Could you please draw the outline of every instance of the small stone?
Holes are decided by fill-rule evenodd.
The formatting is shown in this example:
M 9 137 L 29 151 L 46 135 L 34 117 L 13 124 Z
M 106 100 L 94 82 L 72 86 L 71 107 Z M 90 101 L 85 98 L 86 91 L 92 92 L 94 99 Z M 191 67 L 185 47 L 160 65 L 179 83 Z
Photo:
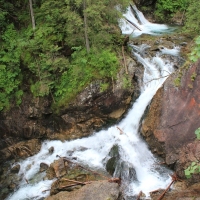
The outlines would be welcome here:
M 15 165 L 15 166 L 11 168 L 11 172 L 14 173 L 18 173 L 20 169 L 20 165 L 19 164 Z
M 40 163 L 40 172 L 46 171 L 47 170 L 49 166 L 45 163 Z
M 54 147 L 53 146 L 48 149 L 48 150 L 51 155 L 54 151 Z

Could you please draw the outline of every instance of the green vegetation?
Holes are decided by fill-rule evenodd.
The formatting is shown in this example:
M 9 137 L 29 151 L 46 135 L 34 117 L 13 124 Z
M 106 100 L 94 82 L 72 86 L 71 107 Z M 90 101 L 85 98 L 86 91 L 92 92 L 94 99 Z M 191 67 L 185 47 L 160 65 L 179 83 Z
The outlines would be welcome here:
M 200 173 L 200 165 L 196 162 L 192 162 L 190 166 L 185 170 L 184 171 L 186 178 L 191 178 L 193 174 L 197 174 Z
M 156 8 L 155 15 L 159 20 L 164 21 L 165 19 L 165 21 L 170 18 L 178 11 L 182 11 L 182 12 L 186 10 L 188 6 L 189 2 L 189 0 L 175 0 L 177 1 L 171 0 L 158 0 L 156 4 Z
M 37 0 L 33 1 L 31 6 L 28 1 L 20 0 L 16 1 L 10 0 L 6 1 L 0 0 L 0 83 L 0 109 L 9 108 L 10 102 L 20 104 L 21 98 L 23 94 L 23 85 L 26 84 L 35 96 L 45 96 L 50 94 L 54 100 L 55 106 L 61 106 L 69 101 L 90 82 L 96 79 L 110 78 L 114 79 L 119 67 L 119 62 L 117 56 L 117 50 L 121 47 L 123 40 L 120 32 L 118 28 L 118 20 L 122 15 L 120 11 L 114 8 L 118 4 L 123 11 L 129 4 L 129 0 L 104 0 L 100 1 L 82 0 L 77 0 L 73 1 L 69 0 L 45 0 L 41 1 Z M 30 18 L 30 8 L 33 12 Z M 102 91 L 108 86 L 104 85 Z
M 195 41 L 195 45 L 193 49 L 192 50 L 191 54 L 190 55 L 190 60 L 194 62 L 196 62 L 200 56 L 200 36 L 198 36 Z
M 200 165 L 199 161 L 195 161 L 197 162 L 192 162 L 190 166 L 186 169 L 184 171 L 186 178 L 191 178 L 193 174 L 197 174 L 200 173 Z M 196 131 L 195 129 L 195 134 L 198 140 L 200 140 L 200 126 Z
M 199 139 L 200 141 L 200 128 L 198 128 L 195 132 L 195 134 L 198 140 Z
M 91 48 L 90 53 L 87 53 L 86 49 L 80 49 L 78 48 L 72 55 L 72 60 L 67 71 L 63 73 L 60 79 L 56 84 L 56 88 L 55 92 L 56 100 L 58 101 L 59 105 L 62 105 L 67 103 L 79 92 L 88 84 L 93 80 L 97 79 L 113 77 L 115 78 L 118 68 L 119 65 L 118 60 L 115 54 L 108 50 L 100 50 L 92 49 Z
M 130 78 L 128 76 L 124 76 L 123 79 L 123 88 L 130 88 L 132 86 Z
M 189 4 L 186 11 L 186 20 L 184 28 L 185 31 L 190 32 L 194 32 L 198 34 L 199 36 L 200 32 L 200 17 L 199 19 L 200 13 L 200 1 L 198 0 L 190 0 L 189 3 Z
M 35 0 L 29 5 L 30 1 L 20 0 L 16 1 L 10 0 L 6 1 L 0 0 L 0 109 L 9 108 L 11 103 L 20 104 L 24 89 L 32 91 L 33 95 L 41 97 L 49 95 L 54 99 L 54 107 L 58 107 L 69 102 L 72 99 L 85 87 L 92 81 L 96 79 L 107 79 L 109 84 L 111 79 L 115 79 L 116 74 L 120 66 L 117 56 L 123 42 L 123 38 L 118 27 L 118 20 L 123 14 L 114 6 L 118 5 L 122 11 L 126 9 L 129 4 L 129 0 L 104 0 L 100 1 L 84 0 L 63 0 Z M 158 0 L 156 4 L 156 15 L 162 19 L 165 16 L 170 16 L 179 10 L 186 15 L 185 31 L 194 31 L 198 36 L 200 27 L 199 10 L 199 0 L 180 0 L 176 1 L 170 0 Z M 191 55 L 191 60 L 196 61 L 200 55 L 199 45 L 200 39 L 196 38 L 196 46 Z M 130 87 L 129 80 L 124 76 L 124 87 Z M 103 82 L 101 86 L 101 92 L 110 86 Z M 30 10 L 34 11 L 30 16 Z
M 0 49 L 0 100 L 1 98 L 0 105 L 0 109 L 1 111 L 4 107 L 9 108 L 9 102 L 11 98 L 12 97 L 16 99 L 17 103 L 20 103 L 20 98 L 22 94 L 22 91 L 18 89 L 22 79 L 21 75 L 20 62 L 20 57 L 21 51 L 19 47 L 17 39 L 18 35 L 16 30 L 14 30 L 14 26 L 11 24 L 6 27 L 6 31 L 4 33 L 0 38 L 1 42 L 2 41 Z

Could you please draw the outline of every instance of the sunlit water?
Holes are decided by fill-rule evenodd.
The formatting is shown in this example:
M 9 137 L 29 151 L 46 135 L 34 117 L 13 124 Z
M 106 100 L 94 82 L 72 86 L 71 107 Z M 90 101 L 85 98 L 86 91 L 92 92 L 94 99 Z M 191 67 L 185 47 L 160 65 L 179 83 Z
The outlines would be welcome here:
M 167 60 L 160 59 L 160 55 L 167 54 L 178 56 L 179 50 L 178 48 L 170 50 L 163 48 L 163 50 L 153 58 L 143 58 L 142 55 L 143 50 L 149 47 L 143 45 L 133 48 L 133 54 L 144 67 L 143 83 L 141 87 L 141 94 L 137 100 L 136 100 L 126 116 L 121 122 L 105 130 L 100 131 L 87 138 L 79 139 L 72 141 L 67 141 L 63 142 L 59 141 L 46 141 L 42 144 L 42 148 L 38 154 L 28 158 L 20 163 L 21 167 L 18 175 L 24 177 L 22 182 L 21 182 L 18 190 L 7 199 L 12 200 L 39 199 L 49 195 L 48 189 L 50 189 L 51 185 L 54 180 L 42 180 L 46 173 L 39 173 L 39 167 L 41 162 L 44 162 L 49 165 L 55 160 L 58 159 L 56 155 L 69 158 L 76 157 L 78 163 L 89 166 L 93 170 L 105 170 L 105 165 L 104 161 L 113 145 L 118 145 L 121 159 L 127 163 L 130 168 L 134 168 L 136 172 L 136 180 L 127 184 L 125 179 L 122 177 L 122 188 L 124 185 L 124 197 L 137 195 L 141 190 L 148 198 L 149 192 L 161 188 L 165 188 L 171 180 L 169 177 L 169 170 L 160 166 L 155 168 L 157 160 L 149 150 L 146 144 L 140 137 L 138 131 L 141 118 L 147 106 L 158 89 L 163 83 L 168 75 L 173 72 L 172 64 Z M 140 18 L 140 24 L 138 24 L 145 33 L 151 33 L 155 31 L 163 31 L 168 29 L 166 25 L 159 25 L 150 23 L 144 18 L 143 14 L 137 11 Z M 138 30 L 134 31 L 130 25 L 125 22 L 121 27 L 123 33 L 132 32 L 136 35 L 139 35 Z M 136 20 L 130 9 L 125 15 L 131 20 Z M 53 146 L 55 151 L 50 155 L 48 149 Z M 118 127 L 125 133 L 120 135 L 120 130 L 116 127 Z M 85 147 L 84 152 L 82 147 Z M 29 184 L 26 183 L 28 179 Z

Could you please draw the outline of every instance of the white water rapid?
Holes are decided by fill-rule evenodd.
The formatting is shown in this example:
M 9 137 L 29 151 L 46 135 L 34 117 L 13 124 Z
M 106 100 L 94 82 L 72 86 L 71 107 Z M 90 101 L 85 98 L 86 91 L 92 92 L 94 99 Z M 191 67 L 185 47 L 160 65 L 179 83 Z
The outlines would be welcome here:
M 170 171 L 160 166 L 156 165 L 157 160 L 149 150 L 146 144 L 140 137 L 138 131 L 141 118 L 147 106 L 158 89 L 162 85 L 166 78 L 173 70 L 172 65 L 168 60 L 164 60 L 159 57 L 159 53 L 153 58 L 142 58 L 142 51 L 147 47 L 143 46 L 134 47 L 133 53 L 139 62 L 143 64 L 145 71 L 144 69 L 143 83 L 141 87 L 141 94 L 135 102 L 124 119 L 119 123 L 105 130 L 100 131 L 87 138 L 79 139 L 72 141 L 67 141 L 63 142 L 59 141 L 45 141 L 39 153 L 19 163 L 21 167 L 18 175 L 24 177 L 17 191 L 8 197 L 7 200 L 15 200 L 34 199 L 36 200 L 49 195 L 48 191 L 44 193 L 42 191 L 50 189 L 51 185 L 54 180 L 49 180 L 43 181 L 43 177 L 45 176 L 45 171 L 43 174 L 39 173 L 39 165 L 42 161 L 49 165 L 55 160 L 58 159 L 56 155 L 69 158 L 76 157 L 79 164 L 89 166 L 91 169 L 105 171 L 105 166 L 104 161 L 113 145 L 118 145 L 121 160 L 125 162 L 129 168 L 135 169 L 136 175 L 136 180 L 126 183 L 125 177 L 122 177 L 122 186 L 125 190 L 124 194 L 126 199 L 130 196 L 138 195 L 141 190 L 148 198 L 149 192 L 161 188 L 165 188 L 171 180 L 169 176 Z M 137 21 L 137 25 L 144 31 L 140 32 L 125 21 L 122 20 L 121 28 L 124 33 L 130 33 L 134 32 L 136 36 L 143 33 L 151 33 L 167 31 L 168 27 L 165 25 L 159 25 L 150 23 L 144 18 L 143 14 L 134 7 L 137 13 L 140 23 L 132 13 L 130 7 L 125 16 L 130 20 Z M 165 49 L 160 54 L 160 55 L 165 53 L 178 55 L 178 51 L 176 48 L 172 51 Z M 55 151 L 50 156 L 48 149 L 53 146 Z M 124 133 L 122 135 L 117 127 L 119 127 Z M 86 150 L 81 150 L 83 146 Z M 70 151 L 71 153 L 73 149 L 72 155 L 68 153 Z M 127 170 L 123 173 L 129 173 Z M 29 184 L 25 181 L 28 180 Z

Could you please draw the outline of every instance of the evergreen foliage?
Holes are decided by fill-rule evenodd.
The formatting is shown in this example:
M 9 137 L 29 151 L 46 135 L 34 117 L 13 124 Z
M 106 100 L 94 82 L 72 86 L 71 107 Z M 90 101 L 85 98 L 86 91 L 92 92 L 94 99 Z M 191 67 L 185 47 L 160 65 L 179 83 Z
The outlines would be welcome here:
M 191 61 L 196 62 L 200 57 L 200 36 L 198 36 L 195 40 L 195 44 L 194 48 L 193 48 L 189 58 L 190 58 Z
M 194 32 L 198 34 L 200 34 L 200 16 L 199 18 L 200 14 L 200 1 L 198 0 L 190 0 L 190 2 L 186 12 L 186 20 L 185 24 L 184 29 L 186 32 Z
M 156 4 L 156 8 L 155 15 L 159 20 L 163 21 L 167 19 L 167 18 L 171 18 L 175 12 L 176 13 L 178 11 L 182 11 L 182 12 L 186 10 L 188 6 L 189 0 L 175 0 L 177 1 L 171 0 L 157 0 Z
M 114 7 L 120 4 L 122 10 L 128 6 L 129 0 L 105 0 L 101 1 L 83 0 L 64 0 L 43 0 L 41 1 L 37 0 L 33 1 L 34 16 L 36 24 L 36 28 L 32 31 L 31 20 L 29 10 L 29 1 L 21 0 L 16 1 L 12 0 L 5 1 L 0 0 L 0 28 L 1 32 L 0 45 L 0 88 L 1 92 L 0 97 L 0 110 L 9 106 L 9 102 L 13 99 L 18 104 L 23 93 L 20 86 L 24 80 L 30 87 L 30 89 L 35 96 L 43 96 L 51 94 L 56 102 L 62 105 L 62 102 L 68 102 L 72 98 L 91 81 L 95 79 L 101 79 L 107 77 L 115 77 L 119 64 L 115 53 L 122 41 L 120 32 L 118 28 L 118 20 L 122 13 Z M 87 16 L 87 34 L 91 48 L 91 52 L 87 53 L 86 50 L 84 34 L 85 27 L 84 14 Z M 85 9 L 82 3 L 86 3 Z M 26 74 L 22 73 L 26 70 Z
M 114 77 L 115 79 L 119 65 L 118 61 L 117 56 L 109 50 L 101 50 L 91 49 L 90 53 L 88 54 L 86 50 L 81 48 L 82 47 L 78 47 L 72 55 L 72 62 L 70 63 L 69 70 L 65 71 L 62 75 L 60 80 L 59 81 L 56 85 L 55 95 L 59 102 L 58 101 L 59 106 L 61 106 L 67 103 L 79 92 L 89 83 L 93 80 L 97 79 Z
M 16 30 L 14 30 L 14 28 L 13 24 L 11 24 L 6 27 L 6 31 L 4 33 L 0 38 L 1 42 L 0 53 L 0 111 L 4 108 L 8 108 L 9 106 L 9 101 L 13 96 L 17 97 L 17 102 L 20 103 L 19 99 L 22 93 L 18 91 L 18 87 L 21 82 L 20 56 L 21 52 L 20 47 L 19 47 L 17 38 L 18 36 Z
M 117 57 L 117 51 L 121 47 L 123 40 L 118 25 L 118 20 L 122 15 L 120 10 L 125 10 L 129 4 L 129 0 L 104 0 L 100 1 L 84 0 L 34 0 L 33 3 L 34 16 L 36 24 L 35 30 L 32 29 L 29 7 L 29 1 L 23 0 L 10 0 L 6 1 L 0 0 L 0 92 L 0 111 L 4 108 L 8 108 L 11 101 L 20 104 L 22 94 L 23 96 L 22 86 L 25 81 L 30 90 L 36 96 L 52 95 L 57 106 L 70 101 L 80 91 L 92 81 L 96 79 L 108 78 L 115 78 L 119 65 Z M 164 16 L 171 15 L 179 9 L 183 11 L 188 7 L 186 14 L 187 19 L 185 26 L 187 30 L 199 31 L 198 12 L 199 1 L 195 0 L 180 0 L 176 1 L 170 0 L 158 0 L 157 4 L 157 14 Z M 192 60 L 199 57 L 199 52 L 198 47 L 192 53 Z M 86 51 L 86 41 L 85 34 L 87 35 L 90 47 L 90 52 Z M 124 76 L 124 86 L 129 84 Z M 101 86 L 103 91 L 107 86 L 106 84 Z M 84 20 L 87 16 L 87 22 Z M 199 43 L 197 38 L 196 43 Z

